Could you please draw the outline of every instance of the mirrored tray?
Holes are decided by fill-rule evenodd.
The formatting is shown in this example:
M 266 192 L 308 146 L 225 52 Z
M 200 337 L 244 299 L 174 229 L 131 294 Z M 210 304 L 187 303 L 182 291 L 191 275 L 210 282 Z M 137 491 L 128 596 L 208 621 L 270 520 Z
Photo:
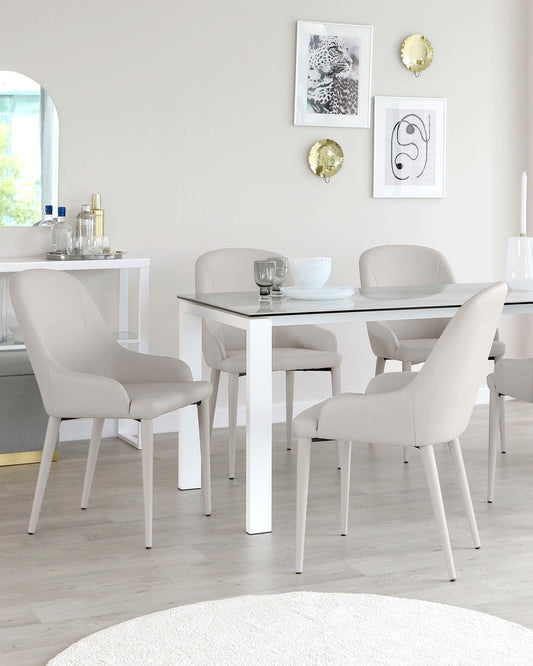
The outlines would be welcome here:
M 105 260 L 122 259 L 125 252 L 121 251 L 113 251 L 105 254 L 85 255 L 68 254 L 63 252 L 51 251 L 46 254 L 47 260 L 58 261 L 68 261 L 91 260 Z

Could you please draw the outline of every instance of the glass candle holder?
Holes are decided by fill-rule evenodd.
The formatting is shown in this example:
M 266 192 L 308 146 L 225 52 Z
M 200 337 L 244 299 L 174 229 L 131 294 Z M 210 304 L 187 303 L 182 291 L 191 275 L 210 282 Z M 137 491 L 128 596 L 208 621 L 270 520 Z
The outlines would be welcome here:
M 270 292 L 272 297 L 277 298 L 281 298 L 282 294 L 280 288 L 287 278 L 288 270 L 288 257 L 271 257 L 266 260 L 274 262 L 276 267 L 275 272 L 274 282 Z
M 267 300 L 270 296 L 270 290 L 274 283 L 276 268 L 276 263 L 272 260 L 256 260 L 254 263 L 254 278 L 256 283 L 260 289 L 260 293 L 259 300 Z
M 527 291 L 533 290 L 533 238 L 524 236 L 518 237 L 510 237 L 508 243 L 506 270 L 506 280 L 509 286 L 512 290 Z

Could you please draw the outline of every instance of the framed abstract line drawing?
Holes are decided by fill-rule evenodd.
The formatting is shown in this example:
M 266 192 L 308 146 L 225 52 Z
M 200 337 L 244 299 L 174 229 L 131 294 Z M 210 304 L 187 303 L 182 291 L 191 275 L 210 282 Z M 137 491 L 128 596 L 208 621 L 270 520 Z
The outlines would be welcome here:
M 300 125 L 361 128 L 370 126 L 372 51 L 373 27 L 359 25 L 298 21 L 297 29 L 294 125 Z
M 446 120 L 446 100 L 441 98 L 418 98 L 374 97 L 374 172 L 373 197 L 384 197 L 433 198 L 443 198 L 445 194 Z

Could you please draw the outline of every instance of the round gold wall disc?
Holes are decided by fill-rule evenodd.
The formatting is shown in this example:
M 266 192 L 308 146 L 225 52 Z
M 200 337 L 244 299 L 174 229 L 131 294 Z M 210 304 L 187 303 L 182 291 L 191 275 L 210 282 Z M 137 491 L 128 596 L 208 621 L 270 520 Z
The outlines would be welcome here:
M 417 74 L 429 67 L 432 61 L 434 53 L 433 47 L 430 41 L 424 36 L 420 34 L 413 34 L 405 39 L 401 47 L 400 54 L 403 64 L 411 71 Z
M 343 165 L 344 157 L 342 149 L 338 143 L 330 139 L 325 139 L 315 142 L 312 146 L 309 152 L 308 160 L 311 170 L 318 176 L 328 179 L 339 171 Z

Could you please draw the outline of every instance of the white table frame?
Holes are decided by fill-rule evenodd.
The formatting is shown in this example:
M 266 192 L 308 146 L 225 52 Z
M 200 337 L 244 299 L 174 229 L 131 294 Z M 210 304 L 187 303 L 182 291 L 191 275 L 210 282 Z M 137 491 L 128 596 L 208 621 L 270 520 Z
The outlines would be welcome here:
M 246 364 L 247 386 L 246 481 L 246 532 L 251 534 L 272 532 L 272 326 L 316 325 L 391 320 L 453 317 L 459 307 L 421 307 L 410 309 L 365 310 L 308 314 L 258 315 L 248 316 L 187 300 L 178 296 L 179 312 L 179 357 L 190 366 L 194 379 L 202 379 L 202 317 L 246 331 L 247 351 Z M 182 490 L 200 487 L 200 454 L 197 424 L 193 406 L 180 411 L 178 487 Z M 509 303 L 504 306 L 503 314 L 518 314 L 533 313 L 533 294 L 528 294 L 532 302 L 515 304 Z
M 149 276 L 150 260 L 146 258 L 127 258 L 108 260 L 92 260 L 50 261 L 37 258 L 0 258 L 0 280 L 7 275 L 25 270 L 41 268 L 64 271 L 75 271 L 118 270 L 119 274 L 118 325 L 117 341 L 124 346 L 136 345 L 139 351 L 147 353 L 149 349 Z M 129 272 L 132 268 L 139 271 L 137 332 L 129 333 Z M 118 436 L 136 448 L 141 449 L 140 431 L 139 423 L 128 420 L 119 420 L 117 424 Z M 23 344 L 0 343 L 0 352 L 26 349 Z M 8 284 L 1 284 L 0 288 L 6 288 Z

